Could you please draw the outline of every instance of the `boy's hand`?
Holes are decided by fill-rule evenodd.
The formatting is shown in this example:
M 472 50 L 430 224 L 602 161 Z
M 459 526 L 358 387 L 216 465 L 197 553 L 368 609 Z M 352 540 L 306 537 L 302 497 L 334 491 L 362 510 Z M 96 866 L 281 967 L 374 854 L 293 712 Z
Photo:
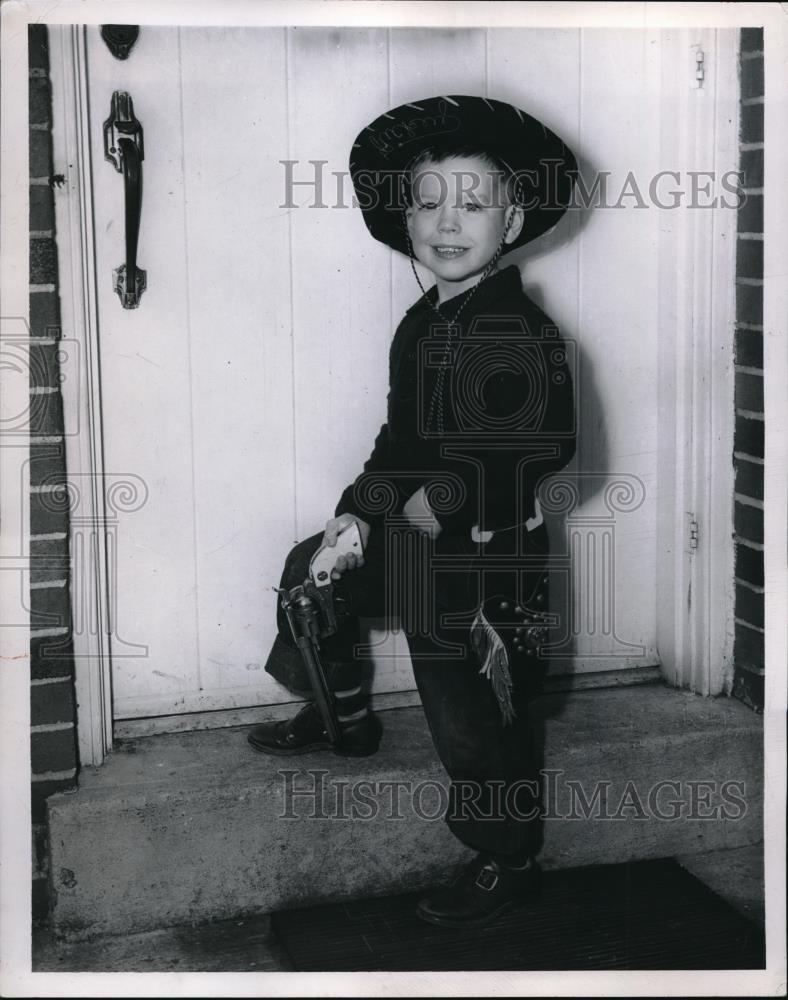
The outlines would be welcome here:
M 403 512 L 412 526 L 427 534 L 434 540 L 441 534 L 442 527 L 428 503 L 423 486 L 411 496 L 403 507 Z
M 366 549 L 371 530 L 370 526 L 364 521 L 349 514 L 343 514 L 338 517 L 331 518 L 326 523 L 322 544 L 333 547 L 337 542 L 338 535 L 353 522 L 357 522 L 363 549 Z M 365 563 L 363 554 L 358 555 L 350 553 L 345 556 L 338 557 L 331 575 L 332 579 L 339 579 L 344 571 L 362 567 Z

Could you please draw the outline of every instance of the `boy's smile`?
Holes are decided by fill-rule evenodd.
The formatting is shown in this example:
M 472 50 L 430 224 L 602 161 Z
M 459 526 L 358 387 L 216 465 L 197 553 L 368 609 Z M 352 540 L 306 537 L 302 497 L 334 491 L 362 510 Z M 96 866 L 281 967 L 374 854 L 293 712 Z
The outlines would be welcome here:
M 413 204 L 407 211 L 407 224 L 415 257 L 435 275 L 439 301 L 445 301 L 473 287 L 495 255 L 503 238 L 509 216 L 513 216 L 504 242 L 510 243 L 519 235 L 523 222 L 522 208 L 512 206 L 506 198 L 505 183 L 489 162 L 479 157 L 455 156 L 438 163 L 429 160 L 417 168 L 412 178 Z

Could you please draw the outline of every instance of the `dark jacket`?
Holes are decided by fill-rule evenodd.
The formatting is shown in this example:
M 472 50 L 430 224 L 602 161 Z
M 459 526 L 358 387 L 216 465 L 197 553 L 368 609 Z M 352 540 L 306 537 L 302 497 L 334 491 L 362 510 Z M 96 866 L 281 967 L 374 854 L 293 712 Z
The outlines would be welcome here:
M 388 514 L 399 514 L 408 498 L 422 486 L 445 532 L 464 532 L 474 525 L 491 531 L 522 523 L 534 514 L 534 491 L 541 478 L 566 466 L 575 452 L 575 413 L 572 382 L 567 364 L 567 347 L 554 324 L 523 292 L 518 267 L 511 266 L 490 276 L 473 291 L 460 313 L 444 371 L 442 396 L 435 392 L 449 334 L 424 296 L 407 311 L 391 344 L 387 422 L 383 425 L 361 475 L 342 493 L 335 514 L 351 513 L 375 526 Z M 439 305 L 441 314 L 452 320 L 468 292 Z M 432 302 L 437 302 L 437 289 L 427 292 Z

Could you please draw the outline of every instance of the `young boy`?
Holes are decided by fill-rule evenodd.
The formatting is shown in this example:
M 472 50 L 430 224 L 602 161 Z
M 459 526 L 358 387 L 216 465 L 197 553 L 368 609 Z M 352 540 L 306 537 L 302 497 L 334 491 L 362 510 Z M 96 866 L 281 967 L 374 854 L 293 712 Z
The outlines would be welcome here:
M 535 499 L 538 482 L 570 461 L 575 447 L 573 395 L 564 344 L 551 320 L 523 294 L 518 267 L 498 268 L 499 257 L 553 228 L 569 204 L 576 165 L 573 155 L 555 134 L 513 106 L 473 96 L 433 98 L 394 108 L 362 131 L 352 149 L 350 166 L 357 197 L 370 233 L 411 260 L 420 262 L 436 279 L 400 322 L 391 347 L 387 418 L 361 475 L 344 492 L 324 532 L 297 545 L 288 556 L 280 586 L 289 589 L 306 579 L 311 555 L 355 519 L 363 537 L 364 555 L 338 558 L 332 577 L 341 614 L 339 630 L 321 645 L 342 731 L 341 749 L 332 747 L 313 702 L 289 722 L 256 726 L 248 735 L 252 747 L 264 753 L 294 754 L 325 749 L 359 757 L 377 751 L 382 727 L 368 707 L 361 681 L 363 664 L 354 658 L 359 618 L 396 614 L 408 639 L 414 675 L 435 747 L 451 779 L 447 822 L 454 835 L 479 853 L 457 882 L 421 901 L 418 916 L 443 926 L 477 926 L 533 895 L 538 888 L 538 770 L 527 703 L 539 692 L 543 669 L 538 652 L 553 621 L 547 613 L 547 534 Z M 279 632 L 265 669 L 292 691 L 308 693 L 309 683 L 280 607 Z

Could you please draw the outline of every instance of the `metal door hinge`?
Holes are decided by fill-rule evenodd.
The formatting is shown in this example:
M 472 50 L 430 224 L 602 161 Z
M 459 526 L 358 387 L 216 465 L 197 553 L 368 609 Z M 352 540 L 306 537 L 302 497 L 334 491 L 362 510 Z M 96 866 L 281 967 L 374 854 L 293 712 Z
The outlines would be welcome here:
M 702 88 L 705 80 L 705 53 L 699 44 L 692 45 L 692 62 L 691 66 L 692 82 L 692 86 L 696 89 Z
M 697 549 L 699 544 L 699 524 L 697 520 L 690 518 L 689 523 L 689 537 L 688 542 L 690 551 L 693 551 Z

